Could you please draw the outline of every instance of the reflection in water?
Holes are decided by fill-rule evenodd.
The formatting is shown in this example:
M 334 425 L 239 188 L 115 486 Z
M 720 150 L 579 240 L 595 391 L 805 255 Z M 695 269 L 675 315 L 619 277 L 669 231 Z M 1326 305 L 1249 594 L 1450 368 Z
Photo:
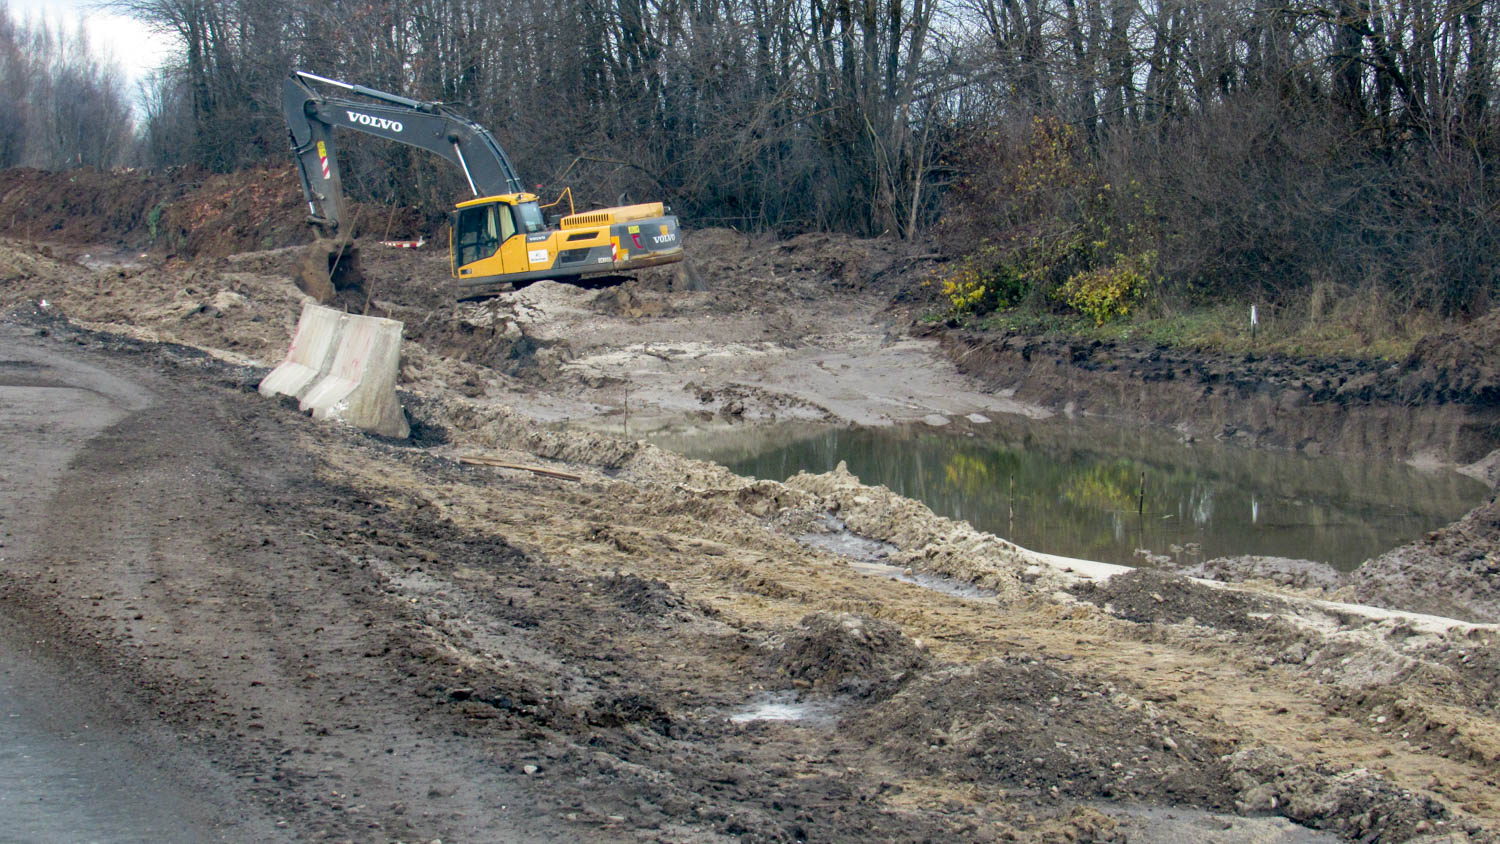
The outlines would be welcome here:
M 1456 519 L 1488 495 L 1483 484 L 1456 473 L 1427 471 L 1389 462 L 1309 457 L 1290 453 L 1257 451 L 1216 443 L 1183 444 L 1165 432 L 1123 428 L 1090 420 L 1005 420 L 960 431 L 922 427 L 910 429 L 742 428 L 655 439 L 660 446 L 723 464 L 743 475 L 782 480 L 799 471 L 826 472 L 843 460 L 861 480 L 922 501 L 935 511 L 1043 552 L 1137 565 L 1137 548 L 1185 560 L 1239 554 L 1277 555 L 1325 561 L 1347 571 L 1375 555 Z

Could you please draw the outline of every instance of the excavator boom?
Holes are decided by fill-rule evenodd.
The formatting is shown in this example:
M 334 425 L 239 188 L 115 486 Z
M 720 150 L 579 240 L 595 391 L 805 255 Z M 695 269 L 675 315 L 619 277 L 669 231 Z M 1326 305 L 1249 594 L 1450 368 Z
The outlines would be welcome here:
M 507 155 L 488 130 L 438 103 L 423 102 L 298 71 L 284 81 L 283 107 L 304 192 L 308 201 L 311 221 L 333 236 L 347 220 L 334 128 L 348 129 L 427 150 L 457 165 L 463 172 L 475 197 L 522 192 L 522 183 Z M 311 81 L 327 84 L 364 97 L 369 100 L 321 96 L 307 84 Z

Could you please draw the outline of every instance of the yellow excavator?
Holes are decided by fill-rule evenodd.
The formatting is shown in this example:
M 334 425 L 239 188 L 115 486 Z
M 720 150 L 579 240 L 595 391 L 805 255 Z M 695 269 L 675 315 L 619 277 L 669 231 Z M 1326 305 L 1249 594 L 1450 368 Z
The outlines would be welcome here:
M 324 303 L 332 299 L 336 288 L 357 285 L 360 278 L 334 137 L 334 128 L 348 129 L 430 151 L 460 167 L 474 197 L 456 204 L 450 236 L 450 260 L 458 299 L 480 297 L 543 278 L 569 282 L 585 277 L 619 273 L 683 260 L 679 222 L 659 201 L 571 213 L 549 226 L 536 195 L 526 192 L 506 153 L 488 130 L 440 103 L 424 102 L 295 70 L 284 82 L 283 107 L 301 184 L 317 239 L 300 269 L 297 286 Z M 313 84 L 334 88 L 360 98 L 320 95 Z

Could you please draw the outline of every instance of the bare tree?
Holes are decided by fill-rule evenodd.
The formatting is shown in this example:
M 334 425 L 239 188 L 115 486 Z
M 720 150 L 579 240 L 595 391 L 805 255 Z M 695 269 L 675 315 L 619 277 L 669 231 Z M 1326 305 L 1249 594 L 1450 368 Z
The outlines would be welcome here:
M 1005 240 L 1013 219 L 948 186 L 1023 160 L 1038 118 L 1077 130 L 1079 165 L 1097 176 L 1102 198 L 1088 205 L 1044 204 L 1065 229 L 1129 232 L 1132 254 L 1152 254 L 1165 291 L 1297 290 L 1322 278 L 1348 276 L 1448 310 L 1471 308 L 1497 285 L 1480 251 L 1494 252 L 1475 212 L 1500 198 L 1490 164 L 1500 130 L 1494 111 L 1500 0 L 752 0 L 121 0 L 118 5 L 175 35 L 181 59 L 153 84 L 145 134 L 157 160 L 189 161 L 220 170 L 286 155 L 277 95 L 281 75 L 294 66 L 460 106 L 495 132 L 530 179 L 552 191 L 571 184 L 583 202 L 612 202 L 622 194 L 662 197 L 700 225 L 921 235 L 941 213 L 991 215 L 970 237 Z M 351 138 L 351 188 L 372 199 L 423 203 L 436 213 L 463 190 L 456 176 L 404 148 Z M 1005 183 L 1003 171 L 978 182 Z
M 0 7 L 0 164 L 58 168 L 75 166 L 114 167 L 132 158 L 134 147 L 134 122 L 119 69 L 111 62 L 95 54 L 81 26 L 71 32 L 42 23 L 18 23 L 5 7 Z

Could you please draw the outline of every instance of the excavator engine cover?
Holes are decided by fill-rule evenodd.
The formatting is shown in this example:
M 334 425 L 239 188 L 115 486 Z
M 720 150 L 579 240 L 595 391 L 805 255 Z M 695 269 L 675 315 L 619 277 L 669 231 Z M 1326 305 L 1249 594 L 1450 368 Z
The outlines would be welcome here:
M 358 247 L 349 240 L 319 238 L 305 249 L 295 280 L 297 287 L 321 304 L 330 304 L 341 291 L 363 291 L 365 278 L 360 267 Z

